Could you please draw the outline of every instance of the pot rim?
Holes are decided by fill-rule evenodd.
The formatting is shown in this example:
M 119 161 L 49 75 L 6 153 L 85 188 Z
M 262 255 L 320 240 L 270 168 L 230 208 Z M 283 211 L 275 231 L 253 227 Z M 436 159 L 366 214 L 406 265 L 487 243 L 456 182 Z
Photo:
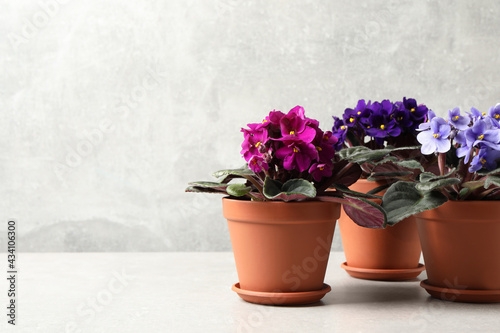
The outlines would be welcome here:
M 470 200 L 463 201 L 455 200 L 450 200 L 442 205 L 434 209 L 415 214 L 414 216 L 419 220 L 425 220 L 442 221 L 448 223 L 458 222 L 489 223 L 495 222 L 500 224 L 500 201 L 492 201 Z

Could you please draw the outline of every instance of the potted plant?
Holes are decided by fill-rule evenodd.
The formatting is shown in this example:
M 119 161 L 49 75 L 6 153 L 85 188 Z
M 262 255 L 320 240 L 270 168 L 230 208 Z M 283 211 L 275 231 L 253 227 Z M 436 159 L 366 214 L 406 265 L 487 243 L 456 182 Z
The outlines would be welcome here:
M 424 105 L 418 105 L 415 99 L 403 98 L 403 101 L 392 102 L 388 100 L 367 103 L 363 100 L 359 100 L 356 107 L 345 109 L 342 119 L 334 117 L 333 135 L 338 138 L 337 145 L 345 147 L 338 153 L 342 158 L 361 166 L 362 174 L 359 180 L 349 188 L 362 193 L 381 194 L 395 181 L 415 179 L 422 170 L 422 165 L 432 164 L 433 158 L 422 156 L 418 149 L 417 134 L 416 130 L 419 125 L 426 121 L 428 114 L 432 112 Z M 421 251 L 416 224 L 412 217 L 399 224 L 390 224 L 387 228 L 378 230 L 361 228 L 345 214 L 341 214 L 339 224 L 346 261 L 341 265 L 352 277 L 381 280 L 402 280 L 415 278 L 425 269 L 419 262 Z
M 227 195 L 223 200 L 223 214 L 227 219 L 239 281 L 233 288 L 242 298 L 250 302 L 268 304 L 301 304 L 319 301 L 331 288 L 323 283 L 336 220 L 340 213 L 341 204 L 352 219 L 363 226 L 373 228 L 384 228 L 386 219 L 385 213 L 379 205 L 367 200 L 380 197 L 351 191 L 347 187 L 356 181 L 361 173 L 360 166 L 340 159 L 335 153 L 335 145 L 338 139 L 329 132 L 322 132 L 317 121 L 306 117 L 302 107 L 297 106 L 285 114 L 279 111 L 273 111 L 260 123 L 253 123 L 242 129 L 244 139 L 241 153 L 247 162 L 243 168 L 219 171 L 213 175 L 219 179 L 215 182 L 191 182 L 186 192 L 219 193 Z M 333 191 L 326 191 L 332 184 L 337 188 Z
M 417 137 L 422 146 L 422 154 L 438 155 L 439 176 L 428 172 L 421 173 L 417 182 L 398 182 L 391 186 L 384 195 L 383 205 L 387 210 L 390 223 L 394 223 L 415 213 L 428 277 L 421 285 L 431 296 L 447 300 L 470 302 L 500 302 L 500 187 L 500 103 L 486 112 L 482 113 L 472 107 L 470 114 L 461 114 L 458 108 L 449 111 L 446 119 L 439 117 L 432 117 L 429 122 L 420 125 L 420 132 Z

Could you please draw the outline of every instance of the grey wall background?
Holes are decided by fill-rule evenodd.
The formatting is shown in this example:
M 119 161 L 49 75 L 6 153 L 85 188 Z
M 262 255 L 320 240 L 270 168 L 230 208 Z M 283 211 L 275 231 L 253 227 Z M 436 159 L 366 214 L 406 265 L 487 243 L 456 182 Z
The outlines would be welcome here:
M 213 171 L 243 164 L 239 154 L 242 137 L 238 129 L 248 123 L 258 121 L 273 108 L 287 111 L 296 105 L 304 106 L 309 117 L 318 118 L 323 129 L 331 128 L 331 115 L 339 115 L 359 99 L 398 99 L 411 95 L 441 114 L 454 106 L 477 107 L 484 110 L 500 101 L 499 60 L 500 2 L 494 1 L 193 1 L 159 1 L 130 2 L 113 0 L 69 1 L 4 1 L 0 13 L 0 220 L 17 219 L 20 235 L 19 248 L 26 251 L 207 251 L 230 250 L 230 243 L 219 197 L 182 193 L 188 181 L 208 179 Z M 341 247 L 337 233 L 334 248 Z M 5 243 L 5 229 L 0 238 Z

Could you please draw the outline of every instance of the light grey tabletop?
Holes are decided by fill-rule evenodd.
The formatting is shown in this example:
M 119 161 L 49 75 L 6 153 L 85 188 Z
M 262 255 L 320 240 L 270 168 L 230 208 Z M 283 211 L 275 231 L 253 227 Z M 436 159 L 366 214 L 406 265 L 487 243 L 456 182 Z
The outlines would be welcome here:
M 6 309 L 2 305 L 2 332 L 264 332 L 496 332 L 500 331 L 500 304 L 471 304 L 446 302 L 430 298 L 419 286 L 419 281 L 425 278 L 425 271 L 415 280 L 403 282 L 382 282 L 353 279 L 339 267 L 345 256 L 342 252 L 332 252 L 325 281 L 333 288 L 318 304 L 299 307 L 279 307 L 255 305 L 241 300 L 230 288 L 237 280 L 232 252 L 216 253 L 19 253 L 17 326 L 6 325 Z M 4 278 L 0 284 L 3 305 L 7 304 L 7 283 Z

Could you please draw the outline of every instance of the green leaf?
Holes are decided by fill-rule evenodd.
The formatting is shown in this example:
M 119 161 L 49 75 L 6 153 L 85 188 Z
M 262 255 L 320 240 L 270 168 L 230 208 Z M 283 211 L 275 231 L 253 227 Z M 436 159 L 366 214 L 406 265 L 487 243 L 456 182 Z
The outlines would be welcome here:
M 462 183 L 462 187 L 466 188 L 470 190 L 474 190 L 478 188 L 483 187 L 485 184 L 485 180 L 479 180 L 477 181 L 470 181 Z
M 314 198 L 316 195 L 316 189 L 312 183 L 304 179 L 293 179 L 289 180 L 282 185 L 279 181 L 266 177 L 264 184 L 263 191 L 266 198 L 273 200 L 281 200 L 286 201 L 299 200 L 309 198 Z
M 333 195 L 327 195 L 330 193 L 326 193 L 323 195 L 316 198 L 322 201 L 327 201 L 341 203 L 346 214 L 357 224 L 363 227 L 370 228 L 385 228 L 387 221 L 386 214 L 382 207 L 375 203 L 366 199 L 352 197 L 346 195 L 344 198 Z
M 468 194 L 471 190 L 468 188 L 462 188 L 459 193 L 459 197 L 462 197 Z
M 430 191 L 422 192 L 417 189 L 414 183 L 400 181 L 391 186 L 384 195 L 382 205 L 386 212 L 389 225 L 393 225 L 407 217 L 424 211 L 436 208 L 445 203 L 447 199 L 445 195 L 438 191 Z
M 255 176 L 255 173 L 250 169 L 246 167 L 243 168 L 235 169 L 220 170 L 213 173 L 213 177 L 218 178 L 223 177 L 231 175 L 244 177 L 247 176 Z
M 490 171 L 482 169 L 482 170 L 477 171 L 477 174 L 482 175 L 489 175 L 496 174 L 500 173 L 500 168 L 498 168 Z
M 452 168 L 447 174 L 443 175 L 436 175 L 430 172 L 424 172 L 420 174 L 419 182 L 427 182 L 439 179 L 448 178 L 451 174 L 455 172 L 456 168 Z
M 223 191 L 230 185 L 226 184 L 223 184 L 218 182 L 202 181 L 194 181 L 196 182 L 192 182 L 188 183 L 188 185 L 204 188 L 210 188 Z
M 400 161 L 394 161 L 393 163 L 406 168 L 411 169 L 418 169 L 422 171 L 424 171 L 424 169 L 423 167 L 418 161 L 414 160 L 404 160 Z
M 240 197 L 246 195 L 250 192 L 251 192 L 252 188 L 243 184 L 240 183 L 236 184 L 232 184 L 227 187 L 226 190 L 228 194 L 233 196 Z
M 334 184 L 330 187 L 332 187 L 339 191 L 347 194 L 352 195 L 356 197 L 361 197 L 371 199 L 380 199 L 383 197 L 369 193 L 363 193 L 351 190 L 347 186 L 339 184 Z
M 491 175 L 487 177 L 484 183 L 484 188 L 487 189 L 492 185 L 500 187 L 500 176 L 495 176 Z
M 456 178 L 448 178 L 444 179 L 439 179 L 434 181 L 428 182 L 418 183 L 416 186 L 417 189 L 421 191 L 431 191 L 439 188 L 456 184 L 460 183 L 460 179 Z
M 370 181 L 374 181 L 384 179 L 390 179 L 394 178 L 407 176 L 413 174 L 411 171 L 398 171 L 396 172 L 379 172 L 371 174 L 369 178 L 367 179 Z
M 211 188 L 207 188 L 194 186 L 188 186 L 185 190 L 185 192 L 204 193 L 212 193 L 225 194 L 226 192 L 227 191 L 222 191 Z

